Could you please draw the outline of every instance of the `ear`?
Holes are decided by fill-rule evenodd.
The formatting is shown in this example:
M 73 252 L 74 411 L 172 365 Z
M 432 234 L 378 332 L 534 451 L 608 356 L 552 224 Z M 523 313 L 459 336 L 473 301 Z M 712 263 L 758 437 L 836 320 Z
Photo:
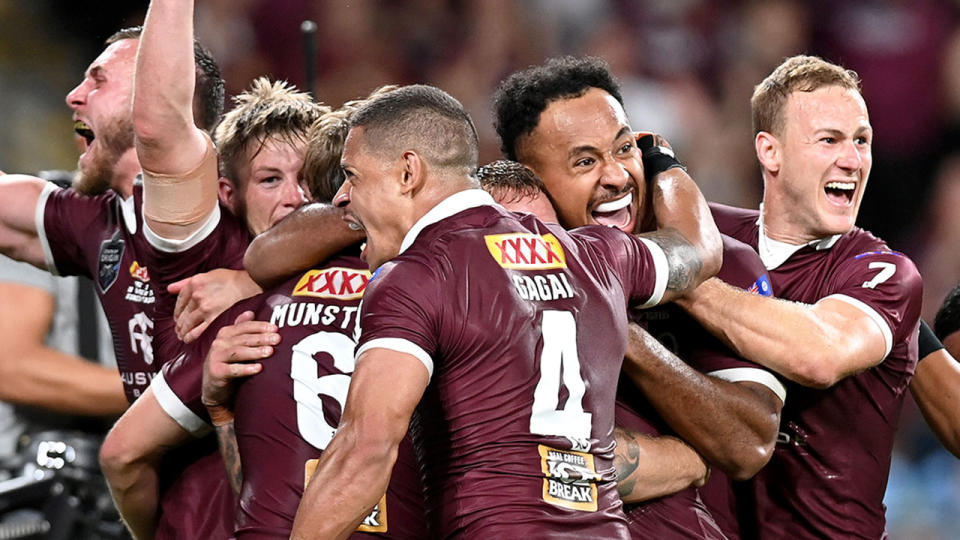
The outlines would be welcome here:
M 776 174 L 781 169 L 782 151 L 782 143 L 778 138 L 769 132 L 761 131 L 755 136 L 755 148 L 758 159 L 764 170 L 772 174 Z
M 401 157 L 402 164 L 400 189 L 402 194 L 406 195 L 418 192 L 425 182 L 427 171 L 426 164 L 421 156 L 415 151 L 409 150 L 403 153 Z
M 222 176 L 218 178 L 218 197 L 221 203 L 228 208 L 231 212 L 235 212 L 235 204 L 238 191 L 230 179 Z

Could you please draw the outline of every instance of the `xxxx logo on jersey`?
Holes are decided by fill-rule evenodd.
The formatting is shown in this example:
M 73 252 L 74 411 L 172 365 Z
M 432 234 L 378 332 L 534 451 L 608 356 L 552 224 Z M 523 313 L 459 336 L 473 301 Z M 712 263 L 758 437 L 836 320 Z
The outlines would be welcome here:
M 310 296 L 324 298 L 334 298 L 346 300 L 361 298 L 371 275 L 370 271 L 352 268 L 338 267 L 332 267 L 318 270 L 311 270 L 303 275 L 295 287 L 292 294 L 296 296 Z
M 142 266 L 135 260 L 131 265 L 129 269 L 130 275 L 134 278 L 140 281 L 149 283 L 150 279 L 147 267 Z
M 558 240 L 551 234 L 541 236 L 530 233 L 510 233 L 484 236 L 489 252 L 502 268 L 525 270 L 537 270 L 559 268 L 566 268 L 565 254 Z

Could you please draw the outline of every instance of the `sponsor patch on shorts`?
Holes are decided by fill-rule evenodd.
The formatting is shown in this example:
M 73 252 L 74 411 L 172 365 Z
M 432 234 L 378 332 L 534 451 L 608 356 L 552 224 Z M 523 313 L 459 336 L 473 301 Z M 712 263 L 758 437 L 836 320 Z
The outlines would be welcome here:
M 565 254 L 558 240 L 551 233 L 542 236 L 530 233 L 512 233 L 510 234 L 486 235 L 485 239 L 489 252 L 501 267 L 519 270 L 536 270 L 560 268 L 566 268 Z
M 314 268 L 303 275 L 294 288 L 292 296 L 310 296 L 322 298 L 335 298 L 345 300 L 361 298 L 371 276 L 370 271 L 352 268 L 333 267 L 318 270 Z
M 386 494 L 384 494 L 370 512 L 357 527 L 356 531 L 361 532 L 384 533 L 388 531 L 388 523 Z M 319 459 L 310 459 L 305 462 L 304 491 L 311 478 L 315 474 Z
M 598 491 L 596 483 L 602 477 L 596 473 L 593 454 L 557 449 L 542 445 L 538 445 L 541 461 L 542 471 L 545 476 L 543 484 L 543 498 L 545 502 L 573 510 L 598 511 Z

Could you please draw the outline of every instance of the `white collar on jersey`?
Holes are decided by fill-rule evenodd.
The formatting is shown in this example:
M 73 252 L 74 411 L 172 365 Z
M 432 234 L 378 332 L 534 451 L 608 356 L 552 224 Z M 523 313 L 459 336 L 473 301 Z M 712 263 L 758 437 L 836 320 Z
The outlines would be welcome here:
M 842 235 L 839 234 L 813 240 L 804 244 L 796 245 L 772 239 L 767 236 L 764 231 L 763 214 L 763 206 L 761 202 L 759 216 L 757 222 L 759 226 L 758 253 L 766 269 L 771 270 L 775 269 L 784 263 L 795 253 L 804 247 L 809 246 L 819 251 L 832 248 Z
M 428 226 L 468 209 L 481 206 L 492 206 L 496 204 L 491 195 L 482 189 L 469 189 L 455 193 L 436 205 L 417 221 L 404 237 L 398 254 L 401 254 L 412 245 L 422 230 Z

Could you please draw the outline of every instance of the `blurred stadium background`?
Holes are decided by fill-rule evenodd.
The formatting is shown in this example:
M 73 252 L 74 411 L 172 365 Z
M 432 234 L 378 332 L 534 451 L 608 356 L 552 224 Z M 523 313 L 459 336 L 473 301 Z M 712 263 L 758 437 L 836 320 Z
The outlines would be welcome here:
M 196 32 L 221 63 L 231 96 L 261 73 L 303 86 L 305 68 L 300 23 L 307 18 L 317 22 L 316 96 L 335 106 L 385 83 L 427 82 L 442 87 L 461 100 L 473 114 L 483 141 L 482 162 L 497 158 L 500 150 L 491 123 L 490 98 L 498 82 L 510 72 L 559 54 L 604 56 L 620 79 L 633 128 L 661 132 L 672 143 L 710 200 L 752 207 L 759 201 L 761 184 L 753 150 L 749 108 L 751 90 L 783 57 L 802 52 L 819 55 L 859 71 L 875 132 L 873 173 L 858 223 L 916 260 L 925 278 L 924 318 L 928 321 L 960 274 L 960 0 L 849 0 L 765 1 L 725 0 L 197 0 Z M 142 22 L 147 1 L 112 0 L 73 2 L 50 0 L 0 0 L 0 169 L 11 173 L 74 167 L 77 152 L 72 143 L 72 123 L 64 99 L 112 31 Z M 931 435 L 910 399 L 904 413 L 887 498 L 890 538 L 960 538 L 960 465 Z

